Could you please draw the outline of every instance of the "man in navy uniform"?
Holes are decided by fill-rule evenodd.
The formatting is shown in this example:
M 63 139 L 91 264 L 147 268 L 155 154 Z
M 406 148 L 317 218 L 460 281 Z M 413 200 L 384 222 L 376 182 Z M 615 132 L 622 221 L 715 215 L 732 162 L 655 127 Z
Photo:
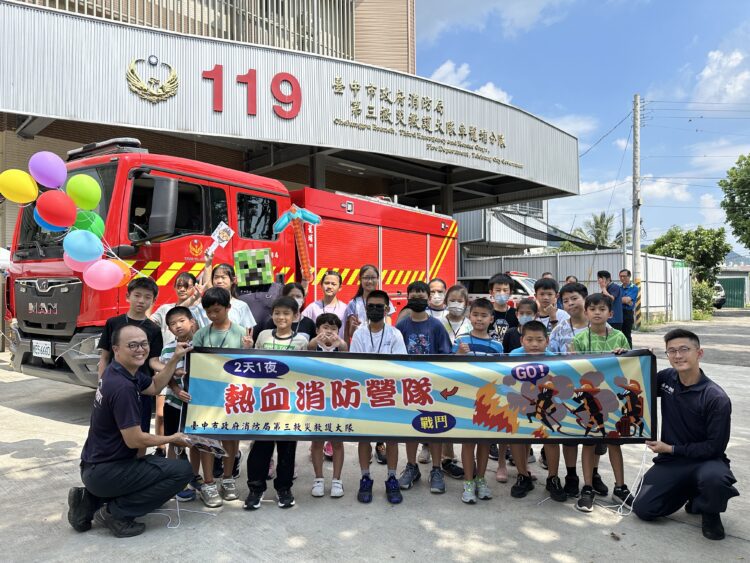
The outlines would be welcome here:
M 632 348 L 632 332 L 635 320 L 634 321 L 635 306 L 638 298 L 639 290 L 638 286 L 631 282 L 632 274 L 629 269 L 624 269 L 619 272 L 619 277 L 623 293 L 622 297 L 623 319 L 622 331 Z
M 68 521 L 74 529 L 80 532 L 90 530 L 92 519 L 108 528 L 116 537 L 129 537 L 141 534 L 145 529 L 145 525 L 134 520 L 159 507 L 183 489 L 194 476 L 190 463 L 184 460 L 172 460 L 153 455 L 137 457 L 138 449 L 169 444 L 185 447 L 184 434 L 178 433 L 168 436 L 155 436 L 141 430 L 141 395 L 157 395 L 172 378 L 177 364 L 189 350 L 187 345 L 178 343 L 175 353 L 164 369 L 152 379 L 143 368 L 149 353 L 149 340 L 144 330 L 134 325 L 127 325 L 116 330 L 112 336 L 113 361 L 106 368 L 99 383 L 93 406 L 88 436 L 82 451 L 81 476 L 85 487 L 71 487 L 68 497 L 69 508 Z
M 675 329 L 665 334 L 666 352 L 672 368 L 660 371 L 657 375 L 658 394 L 661 398 L 661 413 L 662 421 L 661 440 L 646 443 L 653 452 L 658 454 L 651 469 L 645 474 L 641 490 L 634 501 L 633 510 L 642 520 L 651 520 L 674 513 L 684 505 L 689 514 L 702 514 L 702 533 L 707 539 L 720 540 L 726 537 L 719 513 L 726 511 L 728 500 L 739 495 L 725 450 L 730 436 L 731 401 L 722 388 L 707 377 L 699 366 L 703 353 L 698 336 L 687 330 Z

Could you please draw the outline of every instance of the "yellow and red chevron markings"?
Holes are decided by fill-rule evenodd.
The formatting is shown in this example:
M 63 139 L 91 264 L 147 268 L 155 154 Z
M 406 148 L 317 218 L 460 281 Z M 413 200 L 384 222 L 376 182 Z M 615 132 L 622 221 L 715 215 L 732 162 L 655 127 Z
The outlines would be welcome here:
M 145 277 L 153 277 L 158 286 L 162 287 L 170 285 L 178 274 L 184 272 L 188 272 L 197 277 L 204 270 L 204 263 L 201 262 L 189 264 L 183 262 L 139 261 L 125 260 L 124 262 L 132 269 L 138 271 L 140 274 L 135 274 L 131 277 L 138 275 Z M 294 272 L 290 273 L 290 267 L 273 268 L 274 277 L 278 274 L 283 274 L 285 279 L 284 283 L 289 283 L 295 281 L 295 276 Z

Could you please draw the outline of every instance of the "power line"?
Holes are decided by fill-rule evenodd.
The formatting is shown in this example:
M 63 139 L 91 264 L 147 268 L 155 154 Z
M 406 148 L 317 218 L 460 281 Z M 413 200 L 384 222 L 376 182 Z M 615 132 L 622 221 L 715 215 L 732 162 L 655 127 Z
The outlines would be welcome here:
M 694 129 L 690 128 L 674 127 L 662 125 L 652 124 L 647 127 L 658 128 L 688 132 L 705 133 L 732 136 L 750 137 L 750 133 L 735 133 L 719 131 L 701 129 L 697 128 Z
M 580 159 L 587 154 L 603 140 L 619 127 L 631 114 L 633 112 L 631 111 L 625 116 L 615 125 L 602 136 L 592 145 L 582 153 L 578 155 Z
M 648 155 L 640 157 L 643 159 L 676 158 L 736 158 L 740 155 Z
M 750 105 L 750 102 L 728 102 L 706 101 L 689 101 L 667 100 L 644 100 L 644 103 L 663 103 L 686 104 L 709 105 Z

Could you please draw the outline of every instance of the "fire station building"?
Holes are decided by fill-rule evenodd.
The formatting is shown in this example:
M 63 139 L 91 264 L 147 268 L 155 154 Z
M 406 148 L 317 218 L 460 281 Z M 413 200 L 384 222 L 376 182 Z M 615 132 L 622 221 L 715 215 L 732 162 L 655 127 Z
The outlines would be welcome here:
M 415 76 L 415 0 L 34 0 L 22 1 L 0 0 L 0 170 L 26 167 L 29 156 L 42 149 L 61 154 L 86 144 L 118 137 L 135 137 L 151 152 L 185 157 L 280 179 L 291 191 L 304 186 L 386 198 L 404 204 L 451 214 L 518 204 L 539 205 L 542 200 L 578 193 L 577 138 L 522 110 L 470 92 Z M 0 218 L 0 246 L 10 246 L 18 206 L 4 201 Z

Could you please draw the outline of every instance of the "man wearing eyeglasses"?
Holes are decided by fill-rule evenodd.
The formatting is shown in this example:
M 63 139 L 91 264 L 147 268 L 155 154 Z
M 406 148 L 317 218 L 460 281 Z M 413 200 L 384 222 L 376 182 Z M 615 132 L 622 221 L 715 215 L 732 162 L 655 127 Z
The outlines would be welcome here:
M 653 466 L 644 476 L 642 487 L 634 502 L 633 509 L 637 516 L 644 520 L 651 520 L 674 513 L 684 505 L 688 514 L 702 514 L 702 533 L 707 539 L 720 540 L 726 537 L 719 513 L 726 511 L 728 500 L 740 494 L 733 485 L 736 481 L 730 469 L 730 464 L 725 452 L 730 436 L 731 401 L 722 388 L 706 376 L 700 366 L 703 351 L 698 336 L 688 330 L 676 329 L 665 334 L 666 354 L 673 368 L 660 371 L 657 375 L 658 395 L 661 399 L 661 411 L 662 421 L 661 440 L 645 442 L 656 455 Z
M 171 379 L 178 363 L 190 349 L 185 343 L 178 343 L 174 354 L 162 371 L 152 378 L 145 373 L 144 365 L 149 354 L 149 342 L 146 332 L 138 326 L 126 325 L 114 331 L 111 341 L 114 359 L 105 369 L 95 396 L 88 435 L 82 451 L 81 476 L 85 487 L 71 487 L 68 497 L 69 508 L 68 519 L 72 527 L 80 532 L 90 530 L 92 519 L 106 527 L 117 537 L 133 537 L 145 531 L 145 525 L 134 520 L 159 507 L 183 489 L 193 477 L 192 468 L 187 460 L 172 460 L 153 455 L 137 457 L 138 449 L 170 444 L 185 447 L 185 436 L 181 433 L 165 436 L 156 436 L 141 430 L 141 395 L 156 396 Z

